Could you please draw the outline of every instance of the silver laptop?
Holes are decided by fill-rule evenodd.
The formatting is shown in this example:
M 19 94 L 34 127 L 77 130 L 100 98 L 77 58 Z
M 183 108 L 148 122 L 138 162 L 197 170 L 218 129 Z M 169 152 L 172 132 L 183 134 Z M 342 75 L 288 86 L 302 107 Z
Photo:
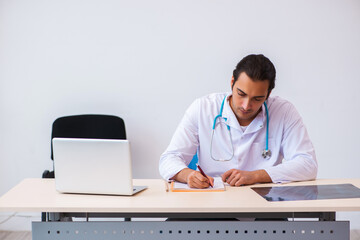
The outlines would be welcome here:
M 55 176 L 56 190 L 60 192 L 69 193 L 103 194 L 120 195 L 132 195 L 147 188 L 146 186 L 133 186 L 131 157 L 130 150 L 130 145 L 128 140 L 83 139 L 79 138 L 53 138 L 53 148 Z

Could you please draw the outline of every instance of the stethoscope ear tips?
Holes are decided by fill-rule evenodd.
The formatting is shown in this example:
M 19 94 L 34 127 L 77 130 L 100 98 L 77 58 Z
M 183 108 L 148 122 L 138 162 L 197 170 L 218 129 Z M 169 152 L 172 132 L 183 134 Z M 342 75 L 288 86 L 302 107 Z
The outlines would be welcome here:
M 264 159 L 268 159 L 271 158 L 272 152 L 271 154 L 271 150 L 268 150 L 264 149 L 262 153 L 262 155 Z

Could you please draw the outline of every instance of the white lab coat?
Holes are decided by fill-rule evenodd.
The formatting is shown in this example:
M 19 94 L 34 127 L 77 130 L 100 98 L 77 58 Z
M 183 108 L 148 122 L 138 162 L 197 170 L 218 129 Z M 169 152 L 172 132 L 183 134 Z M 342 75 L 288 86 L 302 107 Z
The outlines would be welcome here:
M 299 114 L 291 103 L 279 97 L 270 97 L 267 101 L 269 116 L 269 148 L 272 152 L 271 159 L 264 159 L 261 154 L 265 148 L 266 138 L 266 112 L 263 104 L 261 111 L 243 132 L 237 119 L 229 104 L 229 97 L 232 93 L 215 93 L 195 100 L 188 109 L 176 130 L 166 151 L 160 157 L 159 170 L 162 177 L 167 180 L 186 167 L 197 152 L 200 165 L 205 173 L 213 177 L 220 176 L 229 169 L 236 169 L 249 171 L 263 169 L 268 173 L 273 182 L 278 183 L 293 181 L 299 181 L 315 179 L 317 174 L 317 163 L 314 148 L 311 142 L 306 129 Z M 226 95 L 226 100 L 224 104 L 223 117 L 227 118 L 226 123 L 230 126 L 231 136 L 235 156 L 229 161 L 225 162 L 214 161 L 210 154 L 210 145 L 214 118 L 219 114 L 222 101 Z M 222 117 L 217 122 L 216 130 L 213 142 L 213 156 L 217 158 L 231 157 L 232 153 L 231 148 L 230 136 L 225 124 L 218 124 L 225 121 Z

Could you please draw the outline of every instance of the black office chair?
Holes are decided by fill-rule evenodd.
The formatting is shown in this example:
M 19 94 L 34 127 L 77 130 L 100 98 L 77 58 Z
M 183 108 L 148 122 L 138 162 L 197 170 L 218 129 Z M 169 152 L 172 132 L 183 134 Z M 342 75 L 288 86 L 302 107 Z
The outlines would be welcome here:
M 52 126 L 51 145 L 51 158 L 53 161 L 53 152 L 52 139 L 55 137 L 78 138 L 110 139 L 126 139 L 126 133 L 124 121 L 120 117 L 109 115 L 96 115 L 90 114 L 88 115 L 77 115 L 61 117 L 55 120 Z M 54 171 L 45 170 L 42 175 L 42 178 L 54 178 L 55 176 Z M 46 213 L 42 213 L 42 220 L 45 221 L 46 219 Z
M 51 158 L 53 161 L 53 152 L 52 139 L 56 137 L 77 138 L 83 138 L 106 139 L 126 139 L 126 133 L 124 121 L 120 117 L 109 115 L 75 115 L 69 116 L 61 117 L 55 120 L 52 126 L 51 145 Z M 54 171 L 44 170 L 42 177 L 45 178 L 54 178 Z

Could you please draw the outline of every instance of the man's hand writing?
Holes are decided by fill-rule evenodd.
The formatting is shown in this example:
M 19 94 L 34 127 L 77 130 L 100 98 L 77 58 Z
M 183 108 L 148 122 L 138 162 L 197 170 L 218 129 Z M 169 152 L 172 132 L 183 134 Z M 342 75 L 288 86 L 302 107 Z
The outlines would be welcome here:
M 193 171 L 188 175 L 187 182 L 188 186 L 192 188 L 208 188 L 210 185 L 209 178 L 212 184 L 213 186 L 214 180 L 212 177 L 207 176 L 208 178 L 204 177 L 201 173 L 197 171 Z
M 212 184 L 214 183 L 214 179 L 212 177 L 208 176 L 207 176 L 209 179 L 208 179 L 205 177 L 199 172 L 188 168 L 184 168 L 173 177 L 172 179 L 177 181 L 180 182 L 187 183 L 189 187 L 194 188 L 207 188 L 210 186 L 209 181 L 210 180 Z

